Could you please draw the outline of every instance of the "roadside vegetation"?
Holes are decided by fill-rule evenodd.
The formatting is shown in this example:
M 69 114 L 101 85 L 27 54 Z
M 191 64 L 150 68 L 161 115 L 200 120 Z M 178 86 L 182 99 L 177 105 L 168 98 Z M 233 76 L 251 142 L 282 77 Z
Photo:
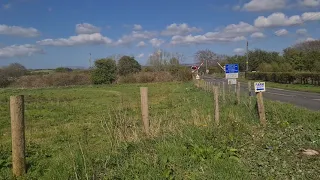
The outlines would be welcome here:
M 301 149 L 319 149 L 320 145 L 319 136 L 319 125 L 320 113 L 298 108 L 291 105 L 265 101 L 268 126 L 265 130 L 260 127 L 256 107 L 252 98 L 251 106 L 247 97 L 242 97 L 240 105 L 235 105 L 235 97 L 230 94 L 224 103 L 220 101 L 221 115 L 220 119 L 221 127 L 215 127 L 213 117 L 213 98 L 212 94 L 196 88 L 192 83 L 162 83 L 109 85 L 39 89 L 1 90 L 0 129 L 0 179 L 11 179 L 11 144 L 8 100 L 10 95 L 17 94 L 24 94 L 26 101 L 26 132 L 28 172 L 25 178 L 32 179 L 209 179 L 317 179 L 320 173 L 319 166 L 319 157 L 307 157 L 301 154 Z M 141 117 L 139 87 L 149 86 L 149 96 L 151 131 L 151 135 L 148 139 L 143 132 Z

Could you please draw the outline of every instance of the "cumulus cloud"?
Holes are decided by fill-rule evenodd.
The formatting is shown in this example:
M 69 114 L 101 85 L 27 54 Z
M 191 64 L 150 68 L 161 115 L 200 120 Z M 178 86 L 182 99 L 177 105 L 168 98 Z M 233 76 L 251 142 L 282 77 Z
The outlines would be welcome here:
M 252 36 L 249 37 L 254 38 L 263 38 L 266 36 L 261 32 L 256 32 L 250 35 Z
M 142 53 L 138 55 L 137 58 L 141 58 L 144 57 L 144 53 Z
M 79 34 L 89 34 L 100 33 L 100 28 L 88 23 L 83 23 L 81 24 L 77 24 L 76 27 L 76 33 Z
M 193 32 L 200 32 L 201 30 L 200 28 L 194 27 L 189 27 L 189 25 L 185 23 L 179 24 L 174 23 L 172 24 L 168 26 L 167 26 L 165 30 L 161 32 L 161 35 L 166 36 L 182 35 L 186 35 Z
M 72 46 L 90 44 L 111 44 L 112 42 L 112 40 L 107 37 L 105 37 L 99 33 L 96 33 L 92 34 L 80 34 L 76 36 L 72 36 L 68 38 L 50 39 L 46 39 L 36 42 L 40 45 L 53 46 Z
M 303 21 L 319 21 L 320 19 L 320 12 L 306 12 L 302 14 L 301 17 Z
M 242 54 L 246 51 L 242 48 L 236 48 L 236 50 L 235 48 L 233 52 L 236 54 Z
M 320 6 L 320 0 L 300 0 L 300 4 L 303 6 L 308 7 L 316 7 Z
M 299 35 L 306 35 L 307 33 L 307 29 L 299 29 L 295 31 L 297 32 L 296 33 Z
M 141 25 L 137 24 L 134 24 L 133 30 L 138 31 L 143 29 Z
M 249 11 L 269 11 L 281 9 L 285 8 L 287 4 L 287 0 L 251 0 L 251 1 L 243 5 L 242 10 Z
M 278 36 L 284 36 L 288 34 L 289 32 L 285 29 L 282 29 L 275 31 L 275 35 Z
M 164 42 L 164 40 L 156 38 L 154 38 L 149 41 L 153 47 L 160 47 Z
M 0 58 L 8 58 L 17 57 L 30 56 L 34 54 L 43 54 L 44 52 L 43 50 L 38 47 L 34 45 L 28 44 L 24 44 L 26 45 L 15 45 L 9 46 L 2 48 L 0 48 Z
M 140 41 L 137 45 L 137 47 L 142 47 L 146 46 L 146 43 L 144 41 Z
M 136 41 L 144 40 L 149 39 L 150 39 L 154 38 L 157 34 L 156 32 L 144 31 L 133 31 L 131 34 L 122 36 L 119 40 L 115 42 L 115 45 L 128 45 Z
M 40 33 L 37 29 L 30 27 L 26 28 L 17 26 L 10 26 L 2 24 L 2 26 L 0 23 L 0 35 L 9 35 L 13 36 L 28 37 L 36 37 L 40 35 Z
M 283 26 L 291 26 L 296 25 L 304 23 L 303 22 L 299 15 L 296 15 L 289 17 L 282 13 L 281 13 L 277 12 L 279 13 L 274 13 L 268 16 L 269 17 L 260 16 L 254 21 L 254 25 L 257 27 L 262 28 L 270 27 Z

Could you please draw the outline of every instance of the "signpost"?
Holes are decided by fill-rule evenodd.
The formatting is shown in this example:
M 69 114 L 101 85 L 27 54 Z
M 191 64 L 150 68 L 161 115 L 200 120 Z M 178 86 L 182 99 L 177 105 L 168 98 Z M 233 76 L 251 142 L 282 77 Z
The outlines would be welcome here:
M 237 84 L 237 79 L 228 79 L 228 85 L 233 85 Z
M 225 77 L 228 81 L 228 85 L 236 85 L 237 83 L 237 78 L 239 77 L 238 73 L 239 75 L 239 68 L 238 64 L 226 64 L 224 68 L 225 69 L 225 73 L 226 77 Z
M 254 84 L 255 92 L 257 93 L 261 92 L 265 92 L 266 90 L 265 86 L 265 82 L 255 82 Z

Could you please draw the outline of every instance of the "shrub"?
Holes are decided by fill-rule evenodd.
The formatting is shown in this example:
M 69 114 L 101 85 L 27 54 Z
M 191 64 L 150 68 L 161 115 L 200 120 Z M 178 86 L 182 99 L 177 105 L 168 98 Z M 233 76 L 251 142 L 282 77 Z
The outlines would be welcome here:
M 117 75 L 117 69 L 116 62 L 112 59 L 100 59 L 95 61 L 95 66 L 91 77 L 94 84 L 109 84 L 113 83 L 116 79 Z
M 55 72 L 70 72 L 73 70 L 70 68 L 63 67 L 59 67 L 55 69 Z
M 4 70 L 0 69 L 0 88 L 2 88 L 7 87 L 10 83 L 10 82 L 7 75 L 4 73 Z
M 192 80 L 192 73 L 190 69 L 186 67 L 180 66 L 171 66 L 169 69 L 169 71 L 171 74 L 175 79 L 175 80 L 180 81 L 188 81 Z
M 249 73 L 247 74 L 247 78 L 251 80 L 258 80 L 269 81 L 279 83 L 294 83 L 307 84 L 320 85 L 320 73 L 299 72 L 256 72 L 254 73 Z
M 122 76 L 128 75 L 129 74 L 136 73 L 141 71 L 141 65 L 132 57 L 127 56 L 122 56 L 118 62 L 118 74 Z
M 119 77 L 117 82 L 120 83 L 141 83 L 160 82 L 170 82 L 175 80 L 175 78 L 168 72 L 163 71 L 160 71 L 156 72 L 142 72 L 125 76 L 121 76 Z
M 28 71 L 27 70 L 24 66 L 18 63 L 13 63 L 8 66 L 3 68 L 3 73 L 7 76 L 12 78 L 16 78 L 27 74 Z
M 71 72 L 73 73 L 56 73 L 45 75 L 35 75 L 23 76 L 17 79 L 17 80 L 11 85 L 15 87 L 28 88 L 51 87 L 54 86 L 61 86 L 82 85 L 87 85 L 92 84 L 90 76 L 88 73 L 77 73 Z

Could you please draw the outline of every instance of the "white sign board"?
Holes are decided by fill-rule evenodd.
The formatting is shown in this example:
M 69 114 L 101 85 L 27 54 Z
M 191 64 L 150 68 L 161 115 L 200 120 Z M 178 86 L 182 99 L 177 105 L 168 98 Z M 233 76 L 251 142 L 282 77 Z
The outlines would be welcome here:
M 256 92 L 265 92 L 266 90 L 265 86 L 265 82 L 254 82 L 255 93 Z
M 237 79 L 228 79 L 228 84 L 231 85 L 229 84 L 233 85 L 237 84 Z
M 226 79 L 234 79 L 238 78 L 238 73 L 230 73 L 226 74 Z
M 200 78 L 200 76 L 198 75 L 196 75 L 196 79 L 199 80 Z

